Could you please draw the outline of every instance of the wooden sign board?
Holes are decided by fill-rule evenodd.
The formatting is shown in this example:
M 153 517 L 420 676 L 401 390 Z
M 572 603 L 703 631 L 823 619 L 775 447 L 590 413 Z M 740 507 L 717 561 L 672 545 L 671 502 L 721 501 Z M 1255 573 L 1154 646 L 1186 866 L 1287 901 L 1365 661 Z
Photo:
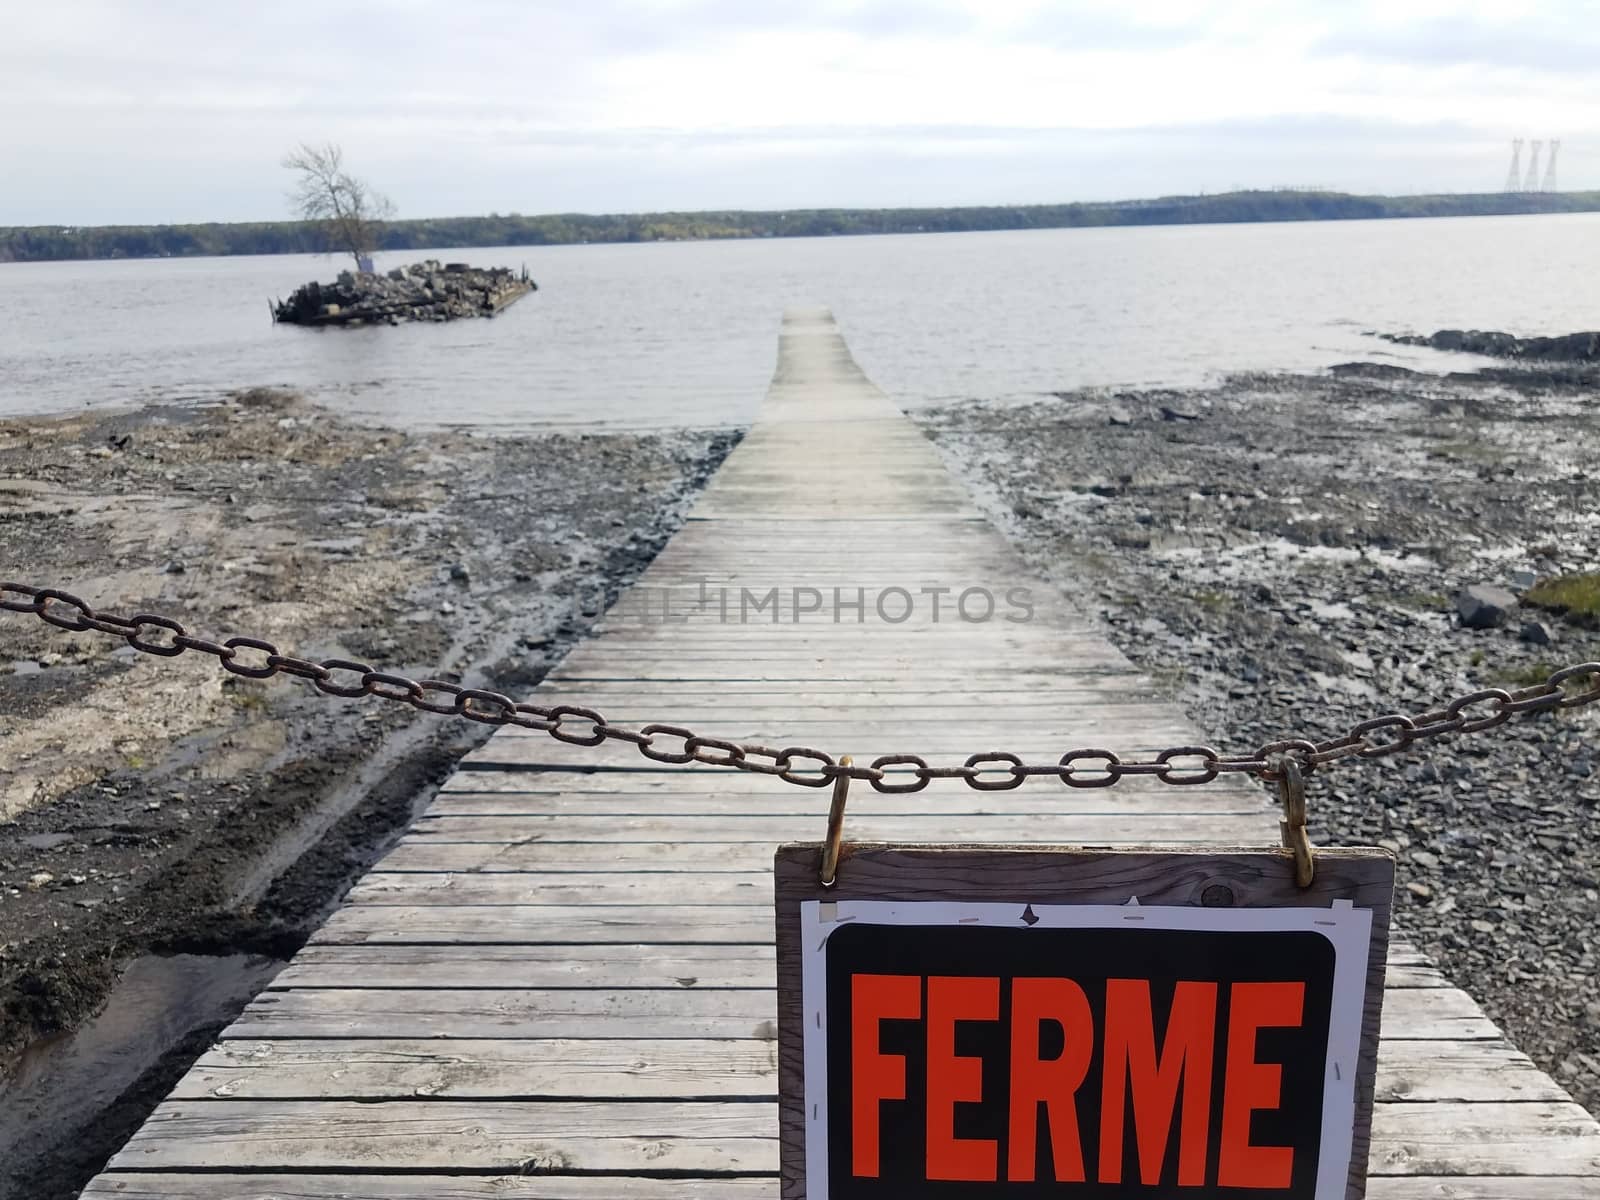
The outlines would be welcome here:
M 778 850 L 775 883 L 779 1014 L 782 1196 L 785 1200 L 953 1200 L 1044 1197 L 1188 1197 L 1239 1200 L 1360 1200 L 1364 1193 L 1394 862 L 1383 850 L 1320 850 L 1311 887 L 1298 889 L 1286 852 L 974 847 L 848 846 L 831 889 L 820 886 L 820 847 L 796 844 Z

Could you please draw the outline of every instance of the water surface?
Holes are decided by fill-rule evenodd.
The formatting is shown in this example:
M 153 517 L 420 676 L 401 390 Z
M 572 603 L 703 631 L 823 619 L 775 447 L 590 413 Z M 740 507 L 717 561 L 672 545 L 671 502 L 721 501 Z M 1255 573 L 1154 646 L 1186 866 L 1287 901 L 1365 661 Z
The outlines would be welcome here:
M 0 265 L 0 413 L 45 412 L 156 399 L 203 400 L 244 385 L 291 384 L 348 413 L 414 426 L 461 425 L 493 429 L 581 425 L 636 427 L 739 424 L 749 421 L 771 375 L 780 313 L 787 304 L 831 305 L 862 366 L 900 403 L 915 406 L 957 398 L 1013 399 L 1088 385 L 1196 384 L 1246 368 L 1307 370 L 1374 353 L 1442 370 L 1458 364 L 1448 356 L 1375 344 L 1363 331 L 1475 327 L 1550 334 L 1592 327 L 1600 310 L 1600 214 L 851 237 L 847 238 L 482 249 L 435 252 L 442 258 L 529 268 L 543 289 L 494 320 L 407 327 L 317 331 L 271 325 L 267 302 L 312 277 L 332 278 L 337 261 L 299 256 Z M 422 256 L 410 252 L 380 256 L 381 268 Z

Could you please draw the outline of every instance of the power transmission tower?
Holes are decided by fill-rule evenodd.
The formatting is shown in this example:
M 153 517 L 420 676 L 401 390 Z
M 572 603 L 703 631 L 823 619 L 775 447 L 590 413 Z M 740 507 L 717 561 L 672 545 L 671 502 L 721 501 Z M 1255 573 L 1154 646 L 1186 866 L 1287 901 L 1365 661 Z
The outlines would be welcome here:
M 1543 141 L 1539 139 L 1533 139 L 1530 143 L 1530 156 L 1523 191 L 1528 192 L 1534 192 L 1538 190 L 1539 182 L 1539 165 Z
M 1554 193 L 1557 189 L 1557 157 L 1561 143 L 1559 139 L 1551 139 L 1548 145 L 1548 158 L 1541 191 Z
M 1510 166 L 1506 179 L 1505 191 L 1512 193 L 1520 191 L 1522 183 L 1521 162 L 1521 157 L 1524 140 L 1516 137 L 1512 142 L 1512 154 Z

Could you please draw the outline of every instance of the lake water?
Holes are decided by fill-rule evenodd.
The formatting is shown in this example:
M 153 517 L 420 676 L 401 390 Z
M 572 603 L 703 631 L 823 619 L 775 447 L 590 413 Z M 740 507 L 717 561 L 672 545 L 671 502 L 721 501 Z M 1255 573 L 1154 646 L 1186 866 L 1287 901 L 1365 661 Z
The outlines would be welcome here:
M 245 385 L 292 384 L 342 412 L 403 424 L 518 429 L 556 425 L 651 427 L 749 422 L 772 372 L 780 313 L 787 304 L 831 305 L 862 366 L 894 397 L 909 407 L 959 398 L 1016 399 L 1087 385 L 1195 384 L 1245 369 L 1310 369 L 1373 355 L 1440 370 L 1462 360 L 1378 343 L 1362 331 L 1476 327 L 1559 334 L 1600 324 L 1600 213 L 1556 216 L 1105 229 L 726 242 L 479 249 L 436 252 L 439 258 L 529 268 L 542 289 L 494 320 L 320 332 L 270 324 L 267 300 L 341 268 L 333 260 L 300 256 L 0 265 L 0 415 L 154 400 L 203 400 Z M 381 255 L 383 269 L 424 254 Z

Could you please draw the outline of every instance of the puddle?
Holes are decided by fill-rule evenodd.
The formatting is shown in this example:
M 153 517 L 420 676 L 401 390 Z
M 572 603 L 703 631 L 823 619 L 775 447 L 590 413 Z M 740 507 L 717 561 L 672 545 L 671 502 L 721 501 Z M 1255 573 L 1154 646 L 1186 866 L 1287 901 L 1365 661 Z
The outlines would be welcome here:
M 147 956 L 136 959 L 125 970 L 100 1013 L 74 1031 L 33 1044 L 0 1077 L 0 1164 L 25 1166 L 32 1156 L 80 1137 L 116 1099 L 193 1031 L 228 1019 L 269 982 L 284 963 L 272 958 L 241 954 L 225 956 Z M 0 1170 L 0 1196 L 5 1193 L 5 1173 Z

